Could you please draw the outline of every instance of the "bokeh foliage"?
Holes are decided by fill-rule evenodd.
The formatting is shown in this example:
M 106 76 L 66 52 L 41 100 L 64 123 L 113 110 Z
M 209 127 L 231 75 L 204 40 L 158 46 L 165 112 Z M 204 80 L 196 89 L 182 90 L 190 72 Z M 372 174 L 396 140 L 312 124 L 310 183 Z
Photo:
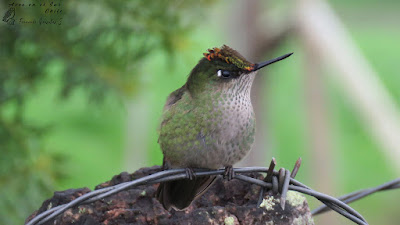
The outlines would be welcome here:
M 41 140 L 52 129 L 46 126 L 57 126 L 57 124 L 35 124 L 25 119 L 25 102 L 30 98 L 51 78 L 55 77 L 61 83 L 59 93 L 62 102 L 77 89 L 84 90 L 86 99 L 100 105 L 107 95 L 118 100 L 135 93 L 141 75 L 141 62 L 153 52 L 163 51 L 173 56 L 175 45 L 185 39 L 185 34 L 197 23 L 193 19 L 210 1 L 125 1 L 88 1 L 51 1 L 61 4 L 59 8 L 63 12 L 49 16 L 44 13 L 45 7 L 28 7 L 28 1 L 17 1 L 25 4 L 25 6 L 16 6 L 16 22 L 12 26 L 1 21 L 0 28 L 0 163 L 0 185 L 1 189 L 0 200 L 0 224 L 20 224 L 26 216 L 30 214 L 54 189 L 54 185 L 65 175 L 65 156 L 49 152 Z M 61 21 L 61 25 L 19 24 L 18 17 L 39 18 L 44 16 Z M 5 13 L 12 1 L 2 1 L 0 5 L 1 13 Z M 50 1 L 40 1 L 49 4 Z

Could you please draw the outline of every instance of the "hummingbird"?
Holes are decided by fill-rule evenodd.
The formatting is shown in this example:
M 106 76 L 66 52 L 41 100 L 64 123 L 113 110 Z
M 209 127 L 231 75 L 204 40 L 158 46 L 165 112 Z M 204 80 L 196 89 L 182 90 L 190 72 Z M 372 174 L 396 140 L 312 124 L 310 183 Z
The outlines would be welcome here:
M 166 210 L 173 208 L 177 210 L 182 210 L 188 207 L 194 199 L 202 195 L 212 184 L 217 176 L 194 177 L 193 168 L 217 169 L 225 168 L 225 176 L 231 179 L 233 175 L 232 166 L 245 157 L 251 149 L 255 139 L 255 116 L 251 102 L 250 93 L 252 85 L 258 70 L 273 63 L 289 57 L 291 53 L 260 63 L 252 63 L 246 60 L 240 53 L 226 45 L 219 48 L 208 49 L 204 56 L 192 70 L 183 86 L 170 94 L 163 109 L 162 121 L 160 127 L 159 143 L 163 153 L 163 169 L 185 168 L 189 179 L 178 180 L 161 183 L 157 190 L 157 198 Z

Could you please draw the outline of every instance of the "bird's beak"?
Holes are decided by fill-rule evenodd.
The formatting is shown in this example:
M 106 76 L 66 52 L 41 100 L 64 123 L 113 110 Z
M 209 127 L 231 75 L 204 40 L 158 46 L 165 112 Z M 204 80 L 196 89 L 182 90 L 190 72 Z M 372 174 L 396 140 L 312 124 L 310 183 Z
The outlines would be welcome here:
M 279 61 L 284 59 L 292 55 L 294 53 L 288 53 L 290 54 L 286 54 L 282 56 L 263 62 L 255 64 L 254 69 L 251 71 L 256 71 L 266 66 Z

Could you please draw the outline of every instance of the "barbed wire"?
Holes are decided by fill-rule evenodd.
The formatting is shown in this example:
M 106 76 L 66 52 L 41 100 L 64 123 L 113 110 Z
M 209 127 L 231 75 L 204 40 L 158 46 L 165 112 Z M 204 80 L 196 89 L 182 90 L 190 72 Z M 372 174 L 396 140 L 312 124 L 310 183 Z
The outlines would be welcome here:
M 283 168 L 278 171 L 273 170 L 276 164 L 275 159 L 273 159 L 269 168 L 263 167 L 255 167 L 233 168 L 234 173 L 233 178 L 263 187 L 261 190 L 258 206 L 263 197 L 265 190 L 271 190 L 275 193 L 281 193 L 281 206 L 284 210 L 287 190 L 291 190 L 312 196 L 322 202 L 325 206 L 318 208 L 312 212 L 313 216 L 331 209 L 342 215 L 355 223 L 364 225 L 368 224 L 362 215 L 345 203 L 354 201 L 381 190 L 388 190 L 400 187 L 400 178 L 391 182 L 387 183 L 376 188 L 372 188 L 359 191 L 343 196 L 341 200 L 313 190 L 295 179 L 294 178 L 300 166 L 301 158 L 297 161 L 292 172 Z M 39 225 L 47 222 L 61 214 L 68 209 L 78 205 L 91 203 L 127 189 L 142 185 L 146 185 L 181 179 L 187 179 L 188 175 L 185 169 L 172 169 L 159 172 L 127 182 L 89 192 L 77 198 L 66 204 L 60 205 L 45 211 L 35 216 L 33 219 L 26 223 L 26 225 Z M 216 175 L 224 176 L 225 169 L 213 170 L 195 169 L 193 174 L 197 177 Z M 254 172 L 267 174 L 264 180 L 257 179 L 246 175 Z
M 185 169 L 173 169 L 171 170 L 163 171 L 137 179 L 133 181 L 123 183 L 113 186 L 93 191 L 85 194 L 66 204 L 61 205 L 48 210 L 38 215 L 25 225 L 39 225 L 49 221 L 62 213 L 68 209 L 77 205 L 86 204 L 99 200 L 116 193 L 140 185 L 151 184 L 187 178 L 187 174 Z M 297 191 L 314 197 L 322 202 L 335 211 L 358 224 L 367 224 L 364 218 L 356 211 L 349 206 L 337 199 L 319 192 L 315 191 L 298 181 L 288 176 L 283 179 L 284 180 L 289 180 L 289 185 L 285 185 L 287 189 Z M 250 177 L 242 174 L 257 172 L 261 173 L 265 173 L 269 170 L 264 167 L 246 167 L 244 168 L 234 168 L 234 174 L 233 178 L 261 186 L 262 187 L 273 190 L 280 189 L 277 186 L 283 187 L 284 185 L 279 185 L 279 182 L 268 182 Z M 225 170 L 222 169 L 218 170 L 210 170 L 206 171 L 202 170 L 195 170 L 194 173 L 196 177 L 215 175 L 224 175 Z M 282 180 L 281 176 L 282 172 L 273 171 L 273 181 Z M 290 175 L 287 171 L 287 169 L 285 175 Z

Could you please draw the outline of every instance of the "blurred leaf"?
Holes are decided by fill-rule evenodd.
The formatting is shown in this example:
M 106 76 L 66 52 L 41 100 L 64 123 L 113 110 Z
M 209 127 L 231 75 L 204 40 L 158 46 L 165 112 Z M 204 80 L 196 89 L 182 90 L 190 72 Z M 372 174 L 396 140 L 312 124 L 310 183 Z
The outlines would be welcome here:
M 19 223 L 50 194 L 55 184 L 65 176 L 65 157 L 48 153 L 43 143 L 43 137 L 49 134 L 42 124 L 31 125 L 25 118 L 25 104 L 28 99 L 34 98 L 37 90 L 51 80 L 61 81 L 60 96 L 64 99 L 79 89 L 84 90 L 86 98 L 95 102 L 102 102 L 108 95 L 121 100 L 126 96 L 135 94 L 140 84 L 142 62 L 154 52 L 164 51 L 172 55 L 177 47 L 185 40 L 185 36 L 197 22 L 195 18 L 210 1 L 138 1 L 102 1 L 42 1 L 48 4 L 52 2 L 61 4 L 62 13 L 46 15 L 43 7 L 16 7 L 16 18 L 37 19 L 37 24 L 21 24 L 17 19 L 14 25 L 9 25 L 1 21 L 0 28 L 0 91 L 0 159 L 0 185 L 2 189 L 0 200 L 0 217 L 0 224 L 12 224 Z M 53 19 L 62 25 L 39 25 L 39 18 Z M 8 2 L 0 2 L 1 9 L 9 9 Z

